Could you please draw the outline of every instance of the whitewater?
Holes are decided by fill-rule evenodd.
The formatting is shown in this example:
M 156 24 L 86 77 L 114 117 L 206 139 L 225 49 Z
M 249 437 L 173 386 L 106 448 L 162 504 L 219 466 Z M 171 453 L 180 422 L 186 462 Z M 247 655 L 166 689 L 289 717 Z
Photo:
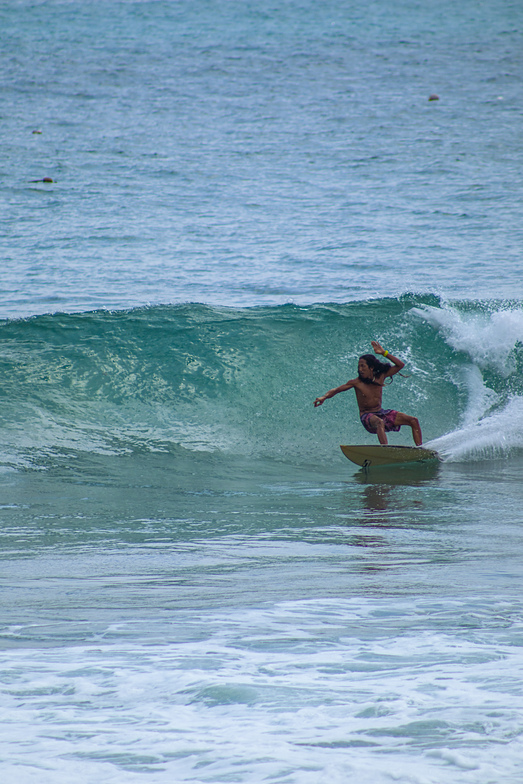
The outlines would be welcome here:
M 521 133 L 522 9 L 511 0 L 426 3 L 215 0 L 22 0 L 0 3 L 2 231 L 0 238 L 0 775 L 17 784 L 237 783 L 519 784 L 522 752 L 523 344 Z M 314 407 L 315 397 L 355 376 L 358 357 L 370 350 L 375 339 L 406 364 L 383 393 L 384 405 L 419 417 L 426 445 L 438 450 L 441 463 L 363 471 L 344 458 L 339 444 L 375 443 L 361 425 L 352 390 Z M 390 443 L 411 444 L 409 429 L 390 436 Z

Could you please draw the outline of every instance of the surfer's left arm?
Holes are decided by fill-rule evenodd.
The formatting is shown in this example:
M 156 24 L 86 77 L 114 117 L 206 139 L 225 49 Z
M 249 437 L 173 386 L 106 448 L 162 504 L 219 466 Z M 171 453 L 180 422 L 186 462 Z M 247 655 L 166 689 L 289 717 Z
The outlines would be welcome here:
M 399 372 L 405 365 L 403 361 L 398 358 L 394 356 L 388 351 L 384 349 L 377 341 L 371 341 L 371 344 L 375 353 L 382 356 L 393 363 L 393 366 L 389 368 L 389 370 L 385 372 L 384 377 L 389 377 Z
M 339 393 L 350 389 L 355 386 L 356 380 L 354 379 L 336 388 L 329 390 L 326 394 L 322 396 L 317 398 L 314 402 L 314 406 L 317 407 L 323 404 L 325 400 L 331 398 Z

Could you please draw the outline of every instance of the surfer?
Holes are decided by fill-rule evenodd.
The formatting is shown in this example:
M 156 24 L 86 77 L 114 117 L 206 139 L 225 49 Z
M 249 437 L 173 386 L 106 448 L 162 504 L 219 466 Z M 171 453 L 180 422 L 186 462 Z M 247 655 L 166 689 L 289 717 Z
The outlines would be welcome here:
M 370 341 L 375 353 L 389 359 L 393 364 L 381 362 L 374 354 L 366 354 L 360 357 L 358 363 L 358 377 L 328 392 L 314 401 L 315 408 L 322 405 L 326 399 L 330 398 L 343 391 L 354 389 L 359 407 L 361 423 L 367 431 L 373 434 L 377 434 L 380 444 L 387 445 L 388 441 L 386 433 L 391 431 L 396 432 L 404 425 L 411 427 L 414 441 L 417 447 L 422 445 L 422 435 L 420 426 L 417 418 L 394 410 L 383 410 L 382 405 L 382 396 L 385 379 L 390 378 L 401 370 L 404 366 L 404 362 L 394 356 L 387 351 L 377 341 Z

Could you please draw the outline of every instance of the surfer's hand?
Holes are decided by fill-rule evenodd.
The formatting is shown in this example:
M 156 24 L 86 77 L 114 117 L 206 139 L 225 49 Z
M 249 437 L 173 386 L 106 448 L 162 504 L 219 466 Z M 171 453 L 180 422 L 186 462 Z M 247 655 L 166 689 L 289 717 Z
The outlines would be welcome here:
M 325 397 L 318 397 L 314 402 L 314 406 L 317 407 L 323 404 L 325 400 Z
M 371 343 L 372 347 L 376 354 L 380 354 L 382 355 L 384 354 L 384 350 L 380 344 L 376 341 L 371 341 Z

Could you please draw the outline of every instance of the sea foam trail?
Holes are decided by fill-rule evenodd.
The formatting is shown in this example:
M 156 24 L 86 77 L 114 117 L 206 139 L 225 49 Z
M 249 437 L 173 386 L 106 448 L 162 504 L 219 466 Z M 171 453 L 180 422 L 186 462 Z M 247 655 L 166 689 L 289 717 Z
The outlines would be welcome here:
M 523 398 L 518 397 L 510 400 L 505 408 L 481 419 L 440 437 L 433 439 L 424 445 L 437 450 L 446 461 L 456 462 L 468 459 L 479 460 L 506 456 L 513 450 L 523 450 Z
M 412 309 L 412 313 L 433 327 L 455 353 L 456 362 L 450 371 L 454 374 L 456 386 L 461 388 L 466 396 L 466 404 L 462 412 L 460 426 L 451 432 L 431 440 L 426 445 L 438 450 L 447 461 L 477 460 L 505 456 L 515 450 L 523 449 L 523 398 L 520 393 L 523 332 L 523 309 L 485 304 L 474 308 L 470 302 L 459 306 L 447 304 L 440 307 L 424 305 Z

